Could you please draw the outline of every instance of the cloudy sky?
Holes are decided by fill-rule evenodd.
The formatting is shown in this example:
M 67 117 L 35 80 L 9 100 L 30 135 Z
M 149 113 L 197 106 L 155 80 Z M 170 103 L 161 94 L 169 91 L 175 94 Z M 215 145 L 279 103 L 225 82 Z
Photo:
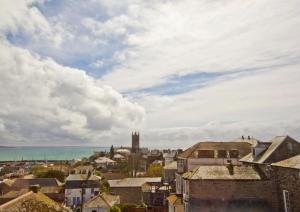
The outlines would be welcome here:
M 141 134 L 141 145 L 151 147 L 186 147 L 200 140 L 230 140 L 247 134 L 263 140 L 268 140 L 277 135 L 288 134 L 300 141 L 300 0 L 248 0 L 121 0 L 0 0 L 0 145 L 92 145 L 101 146 L 130 144 L 130 131 L 139 130 Z

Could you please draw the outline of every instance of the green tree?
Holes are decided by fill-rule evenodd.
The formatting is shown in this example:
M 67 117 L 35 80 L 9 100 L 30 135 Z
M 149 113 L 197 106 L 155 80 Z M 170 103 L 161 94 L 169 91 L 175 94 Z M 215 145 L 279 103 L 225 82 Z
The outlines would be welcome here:
M 147 176 L 152 177 L 161 177 L 163 173 L 163 166 L 159 164 L 151 164 L 147 170 Z
M 46 171 L 38 172 L 35 174 L 34 175 L 39 178 L 55 178 L 61 182 L 64 182 L 65 180 L 65 176 L 64 172 L 57 170 L 48 170 Z
M 121 209 L 117 206 L 112 206 L 110 210 L 110 212 L 121 212 Z

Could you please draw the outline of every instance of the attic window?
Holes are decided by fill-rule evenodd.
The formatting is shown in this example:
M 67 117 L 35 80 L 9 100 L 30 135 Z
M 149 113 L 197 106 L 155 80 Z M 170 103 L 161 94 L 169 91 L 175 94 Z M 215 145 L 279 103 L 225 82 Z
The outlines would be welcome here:
M 217 153 L 217 157 L 220 158 L 227 158 L 227 151 L 225 150 L 218 150 Z
M 230 158 L 238 158 L 239 156 L 239 151 L 237 150 L 229 150 L 229 154 Z
M 198 153 L 198 158 L 214 158 L 214 150 L 199 150 Z

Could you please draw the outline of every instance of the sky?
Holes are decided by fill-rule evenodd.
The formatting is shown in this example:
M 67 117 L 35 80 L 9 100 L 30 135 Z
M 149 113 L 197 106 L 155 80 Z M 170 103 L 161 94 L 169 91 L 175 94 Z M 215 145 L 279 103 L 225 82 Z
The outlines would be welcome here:
M 185 148 L 199 141 L 210 140 L 232 140 L 244 135 L 267 141 L 278 135 L 289 135 L 300 141 L 300 0 L 285 1 L 279 0 L 231 0 L 81 0 L 0 0 L 0 145 L 23 146 L 31 145 L 44 146 L 110 146 L 131 145 L 131 131 L 140 131 L 142 147 L 158 147 Z

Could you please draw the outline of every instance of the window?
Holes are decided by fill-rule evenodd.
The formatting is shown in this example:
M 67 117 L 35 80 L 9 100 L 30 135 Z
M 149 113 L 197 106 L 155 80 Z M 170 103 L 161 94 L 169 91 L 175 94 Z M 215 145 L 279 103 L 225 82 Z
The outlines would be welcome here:
M 214 158 L 214 150 L 199 150 L 198 153 L 198 158 Z
M 217 157 L 220 158 L 226 158 L 227 156 L 227 151 L 225 150 L 218 150 L 217 153 Z
M 75 205 L 76 205 L 76 197 L 73 197 L 73 199 L 72 204 Z
M 284 206 L 285 212 L 290 212 L 290 205 L 289 192 L 287 190 L 283 190 L 283 194 Z
M 239 151 L 237 150 L 229 150 L 229 157 L 232 158 L 238 158 L 239 156 Z
M 92 210 L 92 212 L 97 212 L 97 210 Z

